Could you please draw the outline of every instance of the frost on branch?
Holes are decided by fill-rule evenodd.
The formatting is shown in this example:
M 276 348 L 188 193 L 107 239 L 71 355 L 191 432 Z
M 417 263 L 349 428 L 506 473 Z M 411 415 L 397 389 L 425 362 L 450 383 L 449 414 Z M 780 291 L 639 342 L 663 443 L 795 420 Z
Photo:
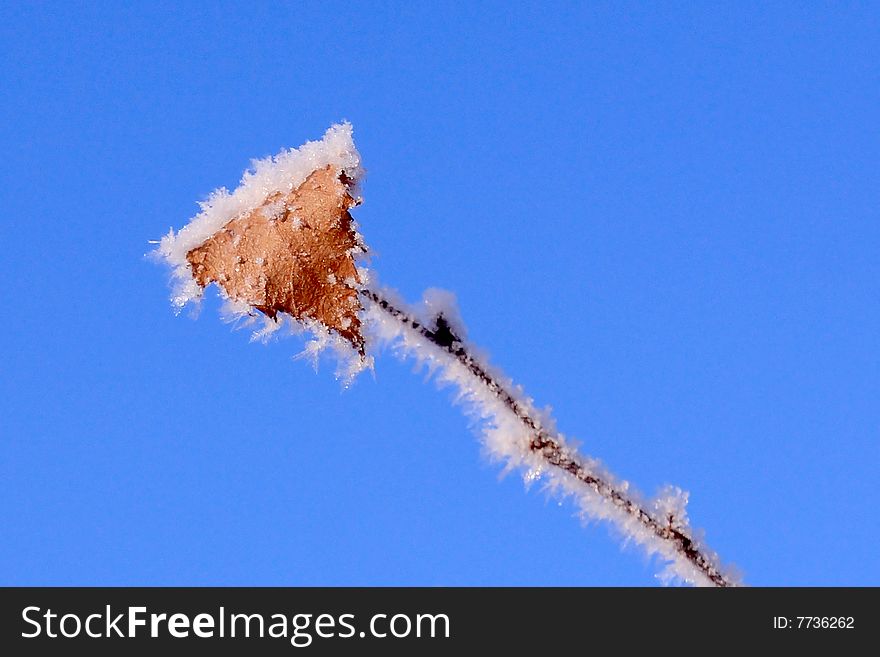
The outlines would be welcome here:
M 646 500 L 626 482 L 615 477 L 598 460 L 580 455 L 574 445 L 558 432 L 548 410 L 539 410 L 528 396 L 468 342 L 452 294 L 434 290 L 427 292 L 420 306 L 410 307 L 389 290 L 369 290 L 366 308 L 367 324 L 377 339 L 390 344 L 403 356 L 415 359 L 441 384 L 453 387 L 456 399 L 476 422 L 484 447 L 490 458 L 505 463 L 505 470 L 521 470 L 527 485 L 540 481 L 548 491 L 573 500 L 585 521 L 607 521 L 626 542 L 636 544 L 664 564 L 659 577 L 664 583 L 679 581 L 701 586 L 730 586 L 735 584 L 735 578 L 720 565 L 718 557 L 702 543 L 699 535 L 689 526 L 686 511 L 687 493 L 671 486 L 665 487 L 654 501 Z

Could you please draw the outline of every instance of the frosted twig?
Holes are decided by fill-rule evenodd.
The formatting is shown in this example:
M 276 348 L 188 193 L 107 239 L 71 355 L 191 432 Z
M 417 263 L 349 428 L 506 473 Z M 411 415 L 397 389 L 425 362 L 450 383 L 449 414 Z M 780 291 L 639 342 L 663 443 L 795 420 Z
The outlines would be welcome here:
M 397 307 L 380 293 L 369 289 L 362 289 L 361 294 L 383 313 L 400 325 L 401 329 L 414 332 L 446 354 L 468 372 L 473 381 L 482 386 L 505 407 L 525 428 L 529 435 L 527 450 L 540 460 L 609 504 L 621 514 L 634 520 L 645 529 L 648 535 L 640 533 L 633 535 L 623 525 L 622 530 L 650 551 L 672 556 L 674 561 L 681 561 L 684 568 L 673 569 L 674 574 L 691 583 L 699 583 L 699 579 L 705 579 L 705 583 L 720 587 L 735 586 L 734 582 L 720 570 L 716 556 L 698 544 L 690 534 L 687 526 L 671 515 L 661 519 L 650 512 L 628 493 L 628 485 L 617 485 L 593 468 L 557 434 L 548 430 L 533 410 L 486 369 L 479 359 L 470 353 L 462 339 L 456 335 L 442 314 L 434 318 L 435 326 L 429 327 L 411 314 Z
M 156 253 L 172 267 L 176 286 L 171 300 L 178 309 L 201 298 L 206 287 L 215 283 L 225 300 L 228 318 L 264 316 L 264 327 L 253 335 L 262 339 L 276 333 L 283 319 L 314 334 L 303 354 L 316 358 L 325 347 L 332 347 L 340 357 L 340 375 L 348 381 L 373 364 L 372 338 L 388 341 L 437 372 L 439 380 L 452 383 L 482 425 L 483 442 L 491 455 L 507 462 L 507 468 L 524 467 L 529 480 L 543 478 L 551 488 L 574 497 L 585 518 L 609 521 L 622 535 L 667 562 L 666 576 L 697 584 L 731 587 L 736 582 L 721 569 L 717 556 L 701 543 L 689 526 L 685 508 L 687 494 L 671 486 L 660 498 L 646 502 L 624 481 L 618 480 L 596 460 L 580 455 L 554 427 L 551 417 L 537 410 L 519 388 L 482 358 L 467 342 L 450 294 L 436 291 L 425 294 L 425 314 L 412 309 L 373 285 L 371 273 L 357 261 L 368 250 L 349 211 L 361 202 L 357 188 L 363 172 L 349 123 L 332 126 L 321 139 L 255 162 L 232 194 L 222 187 L 201 204 L 201 211 L 180 232 L 171 231 L 160 241 Z

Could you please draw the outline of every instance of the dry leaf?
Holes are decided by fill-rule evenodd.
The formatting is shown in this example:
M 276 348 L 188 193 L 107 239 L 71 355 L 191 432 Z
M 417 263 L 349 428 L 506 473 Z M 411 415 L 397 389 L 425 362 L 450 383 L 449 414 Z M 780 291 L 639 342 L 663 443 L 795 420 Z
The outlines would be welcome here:
M 231 299 L 247 303 L 271 318 L 285 312 L 299 320 L 314 319 L 349 341 L 360 354 L 364 355 L 364 342 L 358 313 L 362 309 L 356 286 L 361 283 L 354 258 L 365 250 L 348 210 L 359 203 L 349 192 L 350 180 L 334 166 L 329 166 L 312 172 L 300 186 L 286 195 L 277 192 L 269 196 L 261 205 L 230 221 L 201 245 L 189 251 L 186 256 L 196 281 L 202 288 L 216 281 Z

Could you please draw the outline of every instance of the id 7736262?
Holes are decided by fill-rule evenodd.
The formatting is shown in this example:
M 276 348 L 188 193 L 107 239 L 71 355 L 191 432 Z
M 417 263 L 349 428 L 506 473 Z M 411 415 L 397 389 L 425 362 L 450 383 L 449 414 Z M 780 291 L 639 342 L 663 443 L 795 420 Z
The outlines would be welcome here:
M 791 617 L 781 616 L 773 616 L 773 629 L 799 629 L 830 630 L 851 629 L 855 629 L 855 618 L 851 616 L 795 616 Z

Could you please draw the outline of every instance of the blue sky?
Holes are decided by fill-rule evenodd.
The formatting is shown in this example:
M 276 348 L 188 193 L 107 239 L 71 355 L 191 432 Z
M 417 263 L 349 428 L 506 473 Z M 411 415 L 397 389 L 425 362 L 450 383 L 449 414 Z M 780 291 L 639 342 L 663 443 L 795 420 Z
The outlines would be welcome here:
M 341 390 L 328 363 L 318 374 L 292 358 L 302 346 L 295 338 L 260 346 L 218 320 L 213 295 L 196 321 L 170 311 L 167 271 L 145 259 L 149 240 L 185 223 L 211 188 L 235 185 L 248 160 L 319 136 L 335 120 L 350 119 L 369 174 L 357 215 L 383 281 L 414 300 L 430 285 L 455 290 L 472 337 L 542 405 L 552 404 L 560 429 L 648 494 L 667 482 L 691 490 L 690 519 L 749 583 L 765 585 L 878 585 L 880 380 L 878 244 L 880 10 L 873 3 L 583 3 L 353 3 L 195 3 L 4 3 L 0 9 L 0 164 L 3 228 L 0 400 L 0 583 L 75 585 L 655 585 L 654 567 L 599 526 L 582 527 L 571 509 L 509 477 L 501 480 L 449 396 L 389 354 L 349 390 Z

